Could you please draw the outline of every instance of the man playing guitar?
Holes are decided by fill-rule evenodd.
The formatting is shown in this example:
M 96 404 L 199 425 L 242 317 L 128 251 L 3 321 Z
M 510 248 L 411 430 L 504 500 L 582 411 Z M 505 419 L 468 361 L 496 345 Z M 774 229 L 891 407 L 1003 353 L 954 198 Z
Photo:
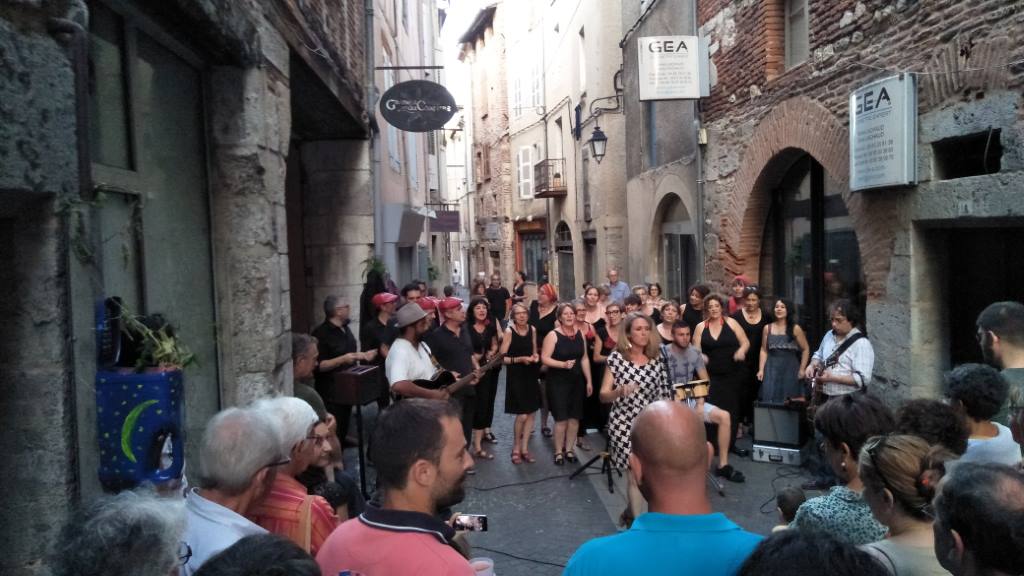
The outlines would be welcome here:
M 478 362 L 474 356 L 472 343 L 466 322 L 467 313 L 459 298 L 449 297 L 438 301 L 438 308 L 442 317 L 442 322 L 439 326 L 424 337 L 440 367 L 453 373 L 457 378 L 474 374 L 469 386 L 465 386 L 451 394 L 460 403 L 462 410 L 461 422 L 468 442 L 472 441 L 472 426 L 476 403 L 475 399 L 476 393 L 475 386 L 481 374 Z
M 416 397 L 441 400 L 447 400 L 449 395 L 446 389 L 431 389 L 418 386 L 414 381 L 432 378 L 438 370 L 427 344 L 420 340 L 429 331 L 431 321 L 426 311 L 415 303 L 409 303 L 400 308 L 396 315 L 396 322 L 400 335 L 391 346 L 385 365 L 386 374 L 392 394 L 399 397 Z

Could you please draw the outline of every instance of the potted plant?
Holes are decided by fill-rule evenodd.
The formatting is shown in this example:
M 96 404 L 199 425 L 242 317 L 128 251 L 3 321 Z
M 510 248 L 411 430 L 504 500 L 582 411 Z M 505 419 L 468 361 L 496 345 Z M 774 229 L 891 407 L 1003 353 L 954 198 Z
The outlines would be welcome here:
M 128 341 L 129 353 L 124 356 L 121 366 L 133 368 L 136 372 L 163 372 L 183 369 L 197 362 L 196 357 L 180 339 L 173 327 L 161 314 L 142 316 L 133 314 L 122 306 L 120 317 L 122 330 Z

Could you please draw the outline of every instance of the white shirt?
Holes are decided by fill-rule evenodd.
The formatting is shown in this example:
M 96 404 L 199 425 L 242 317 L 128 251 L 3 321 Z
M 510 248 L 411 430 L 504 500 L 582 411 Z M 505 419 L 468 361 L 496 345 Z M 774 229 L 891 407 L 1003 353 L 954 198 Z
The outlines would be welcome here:
M 998 423 L 993 422 L 999 431 L 996 437 L 985 439 L 968 439 L 968 448 L 959 460 L 961 462 L 998 463 L 1016 467 L 1021 461 L 1021 447 L 1013 440 L 1012 433 L 1009 428 Z
M 874 360 L 874 350 L 868 338 L 861 338 L 844 351 L 838 359 L 838 363 L 829 369 L 831 373 L 835 375 L 852 376 L 857 384 L 857 387 L 834 382 L 828 382 L 824 384 L 824 393 L 829 396 L 841 395 L 853 392 L 871 382 Z M 812 359 L 823 365 L 836 348 L 842 344 L 845 340 L 860 332 L 858 328 L 853 328 L 842 340 L 838 340 L 832 330 L 826 333 L 819 348 L 814 354 Z
M 183 539 L 191 547 L 192 555 L 180 571 L 181 576 L 190 576 L 196 572 L 202 564 L 218 553 L 231 546 L 244 537 L 251 535 L 264 534 L 266 530 L 233 511 L 200 496 L 194 487 L 186 495 L 185 501 L 186 517 L 186 527 Z
M 429 347 L 425 343 L 420 342 L 418 348 L 414 348 L 411 342 L 403 338 L 397 338 L 389 350 L 385 364 L 386 374 L 389 385 L 406 380 L 413 381 L 423 379 L 430 379 L 438 370 L 433 361 Z

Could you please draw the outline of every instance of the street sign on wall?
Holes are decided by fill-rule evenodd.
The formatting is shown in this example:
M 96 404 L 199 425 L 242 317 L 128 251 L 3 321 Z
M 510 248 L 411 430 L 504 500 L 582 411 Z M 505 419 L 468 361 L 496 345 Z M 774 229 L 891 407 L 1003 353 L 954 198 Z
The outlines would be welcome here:
M 430 224 L 431 232 L 446 233 L 457 233 L 460 229 L 460 215 L 459 211 L 445 210 L 437 210 L 436 217 Z
M 380 112 L 387 122 L 404 131 L 417 132 L 424 132 L 441 129 L 454 115 L 457 108 L 454 98 L 444 86 L 427 80 L 411 80 L 396 84 L 387 90 L 380 99 Z
M 850 125 L 849 142 L 850 190 L 855 191 L 881 187 L 913 185 L 916 181 L 917 99 L 916 85 L 913 75 L 901 74 L 873 82 L 854 91 L 850 97 Z
M 696 36 L 653 36 L 638 38 L 639 100 L 697 99 L 708 94 L 707 77 L 702 68 L 701 55 L 705 51 L 701 49 L 701 40 Z

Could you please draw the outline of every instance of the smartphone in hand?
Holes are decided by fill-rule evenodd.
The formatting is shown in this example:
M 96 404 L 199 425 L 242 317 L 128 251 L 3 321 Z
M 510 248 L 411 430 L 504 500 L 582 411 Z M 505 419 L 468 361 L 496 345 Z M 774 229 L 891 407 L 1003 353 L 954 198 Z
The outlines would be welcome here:
M 468 514 L 458 514 L 455 519 L 453 526 L 457 531 L 488 531 L 488 520 L 486 515 Z

